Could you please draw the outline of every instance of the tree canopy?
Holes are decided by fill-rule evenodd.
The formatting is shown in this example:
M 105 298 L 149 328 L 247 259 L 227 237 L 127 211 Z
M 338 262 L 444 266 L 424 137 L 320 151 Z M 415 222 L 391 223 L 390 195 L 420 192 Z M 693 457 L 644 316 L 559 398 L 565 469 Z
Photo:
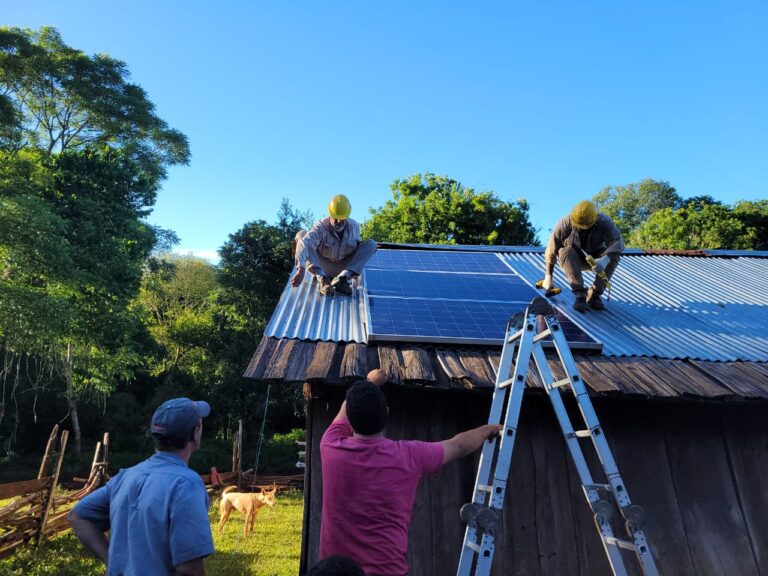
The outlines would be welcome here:
M 390 187 L 393 198 L 377 209 L 370 209 L 370 219 L 363 224 L 362 236 L 382 242 L 445 244 L 538 245 L 535 231 L 528 218 L 529 205 L 523 198 L 515 202 L 502 201 L 491 191 L 477 192 L 448 177 L 425 173 L 394 181 Z
M 154 106 L 143 89 L 130 81 L 130 74 L 126 64 L 105 54 L 88 55 L 67 45 L 55 28 L 45 27 L 35 30 L 10 27 L 0 27 L 0 85 L 4 97 L 0 104 L 0 122 L 18 129 L 17 144 L 22 147 L 29 146 L 44 150 L 47 154 L 104 145 L 121 148 L 144 169 L 148 178 L 157 183 L 164 177 L 167 165 L 188 163 L 190 155 L 187 139 L 180 131 L 171 128 L 156 115 Z
M 665 208 L 676 208 L 680 207 L 682 200 L 674 188 L 668 182 L 654 180 L 649 178 L 637 183 L 632 183 L 622 186 L 608 186 L 604 188 L 594 196 L 593 200 L 601 211 L 611 217 L 626 240 L 652 213 Z
M 632 234 L 631 244 L 646 249 L 694 250 L 703 249 L 738 249 L 749 250 L 755 246 L 757 239 L 757 231 L 752 227 L 745 225 L 732 208 L 707 198 L 698 198 L 690 201 L 679 209 L 663 208 L 652 213 Z

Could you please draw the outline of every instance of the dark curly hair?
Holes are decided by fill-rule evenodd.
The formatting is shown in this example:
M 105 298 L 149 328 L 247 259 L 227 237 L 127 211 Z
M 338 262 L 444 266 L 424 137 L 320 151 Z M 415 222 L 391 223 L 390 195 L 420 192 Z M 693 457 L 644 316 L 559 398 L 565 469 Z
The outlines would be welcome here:
M 352 427 L 357 434 L 368 435 L 377 434 L 383 430 L 387 420 L 388 412 L 386 400 L 381 388 L 368 381 L 363 380 L 357 382 L 348 389 L 346 394 L 347 408 L 347 416 Z

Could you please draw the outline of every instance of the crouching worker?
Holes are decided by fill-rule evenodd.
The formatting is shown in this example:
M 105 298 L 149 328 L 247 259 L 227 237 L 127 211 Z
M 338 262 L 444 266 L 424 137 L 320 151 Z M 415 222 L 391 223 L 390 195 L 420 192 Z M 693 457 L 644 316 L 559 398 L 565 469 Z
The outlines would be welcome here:
M 595 204 L 585 200 L 577 204 L 568 215 L 558 221 L 549 239 L 545 253 L 545 278 L 541 287 L 548 291 L 554 287 L 552 276 L 557 259 L 569 281 L 571 289 L 575 296 L 574 309 L 580 312 L 585 312 L 590 308 L 602 311 L 605 307 L 601 297 L 618 264 L 625 247 L 620 231 L 610 217 L 599 212 Z M 595 273 L 595 279 L 588 293 L 584 285 L 582 271 L 591 270 Z
M 380 387 L 370 381 L 375 379 L 373 373 L 367 381 L 359 381 L 349 388 L 338 414 L 323 436 L 320 447 L 323 484 L 323 497 L 320 542 L 320 559 L 340 555 L 357 561 L 368 576 L 405 576 L 408 572 L 407 552 L 409 523 L 418 484 L 423 477 L 438 472 L 445 464 L 478 450 L 485 440 L 499 433 L 502 425 L 487 425 L 462 433 L 442 442 L 394 441 L 384 437 L 383 432 L 389 412 L 385 397 Z
M 215 552 L 208 515 L 209 501 L 201 476 L 188 467 L 189 458 L 200 446 L 203 419 L 209 415 L 210 407 L 206 402 L 177 398 L 165 402 L 153 414 L 150 431 L 155 440 L 156 454 L 136 466 L 122 470 L 103 487 L 83 498 L 69 513 L 69 520 L 77 537 L 106 564 L 106 576 L 187 575 L 195 576 L 204 575 L 203 558 Z M 108 529 L 111 533 L 108 540 L 105 533 Z
M 318 279 L 320 295 L 330 296 L 336 293 L 344 295 L 352 294 L 351 280 L 360 275 L 367 262 L 375 253 L 377 246 L 374 240 L 361 241 L 359 224 L 350 218 L 351 204 L 344 194 L 333 197 L 328 206 L 329 216 L 320 220 L 304 236 L 297 235 L 296 271 L 291 279 L 291 286 L 299 286 L 303 281 L 306 269 Z

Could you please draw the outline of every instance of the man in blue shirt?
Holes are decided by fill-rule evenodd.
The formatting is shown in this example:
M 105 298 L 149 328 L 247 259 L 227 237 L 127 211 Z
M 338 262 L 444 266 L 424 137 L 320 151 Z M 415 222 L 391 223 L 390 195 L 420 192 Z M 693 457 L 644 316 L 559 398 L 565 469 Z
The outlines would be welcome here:
M 203 559 L 214 551 L 208 513 L 209 499 L 200 476 L 188 467 L 189 458 L 200 446 L 203 418 L 211 413 L 207 402 L 178 398 L 164 402 L 154 413 L 150 430 L 155 440 L 156 454 L 134 467 L 122 470 L 104 486 L 82 499 L 69 513 L 69 520 L 75 533 L 85 546 L 105 562 L 108 576 L 185 575 L 197 576 L 204 575 Z M 110 529 L 110 539 L 104 534 Z

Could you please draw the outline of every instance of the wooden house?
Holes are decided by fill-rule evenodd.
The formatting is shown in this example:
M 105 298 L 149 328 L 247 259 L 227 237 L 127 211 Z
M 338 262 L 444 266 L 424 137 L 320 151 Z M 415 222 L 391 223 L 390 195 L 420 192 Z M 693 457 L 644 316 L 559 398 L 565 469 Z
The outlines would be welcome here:
M 575 357 L 632 500 L 647 511 L 645 533 L 663 575 L 768 575 L 768 253 L 702 252 L 680 254 L 631 251 L 624 256 L 615 275 L 607 311 L 580 315 L 571 311 L 572 296 L 566 290 L 553 300 L 581 329 L 603 345 L 601 351 L 576 352 Z M 313 281 L 285 292 L 245 374 L 249 378 L 276 383 L 304 383 L 308 398 L 306 474 L 301 573 L 317 559 L 322 501 L 322 480 L 319 451 L 320 438 L 338 410 L 347 385 L 379 367 L 389 374 L 385 391 L 390 407 L 387 437 L 438 441 L 487 421 L 501 345 L 372 339 L 365 278 L 352 297 L 321 298 Z M 502 532 L 495 552 L 493 574 L 529 576 L 610 575 L 610 569 L 547 396 L 537 379 L 529 375 L 506 497 Z M 459 517 L 459 508 L 471 498 L 477 461 L 469 456 L 422 482 L 417 494 L 410 530 L 409 560 L 413 576 L 455 575 L 465 527 Z M 388 245 L 378 252 L 418 249 L 492 253 L 531 286 L 544 275 L 541 249 Z M 558 267 L 555 280 L 562 287 L 568 286 Z

